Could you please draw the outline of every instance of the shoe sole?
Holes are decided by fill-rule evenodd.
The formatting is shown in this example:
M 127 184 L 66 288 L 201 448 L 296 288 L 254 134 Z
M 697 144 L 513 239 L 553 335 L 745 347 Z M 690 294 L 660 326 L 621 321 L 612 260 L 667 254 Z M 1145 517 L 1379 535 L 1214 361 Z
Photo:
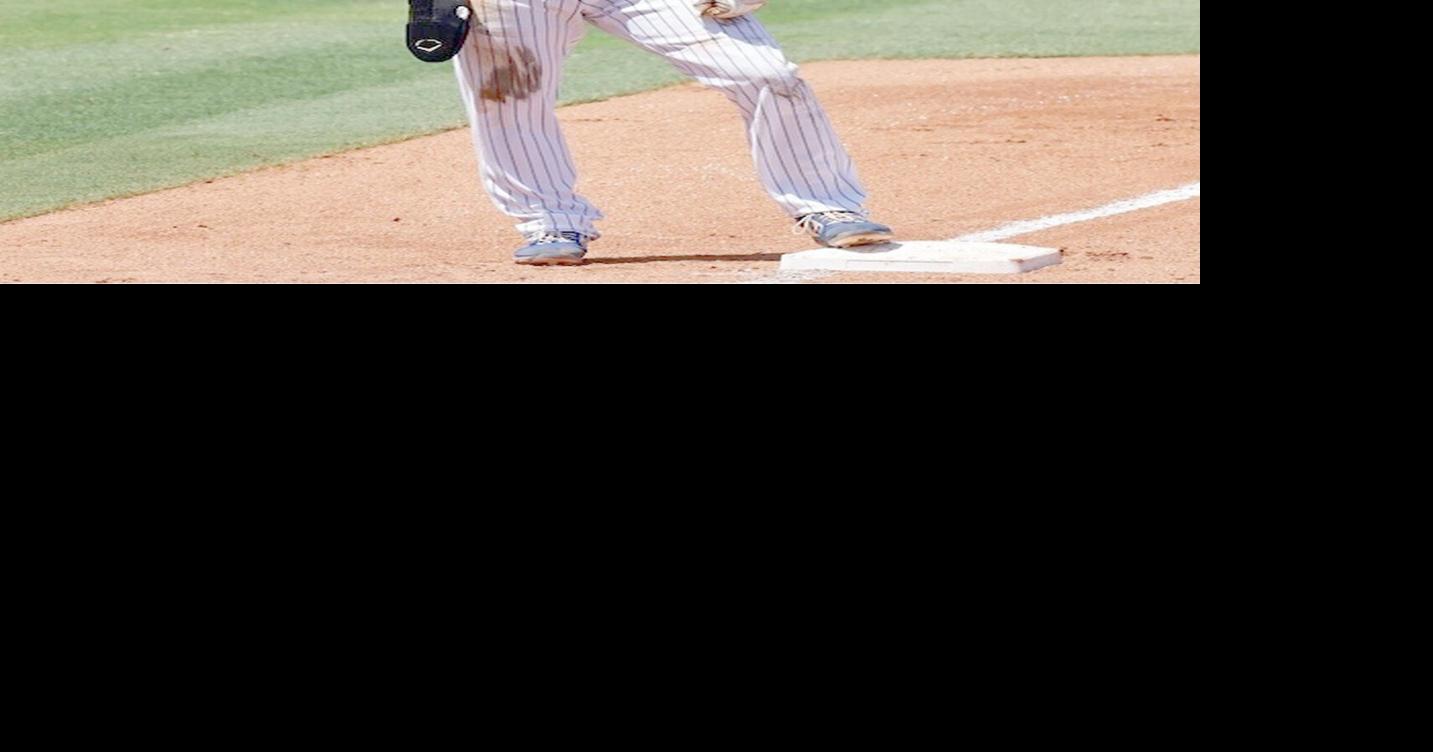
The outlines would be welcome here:
M 539 257 L 528 259 L 515 259 L 515 263 L 519 265 L 532 266 L 579 266 L 585 264 L 585 258 L 557 257 Z
M 875 232 L 873 233 L 861 233 L 839 238 L 830 243 L 830 247 L 841 249 L 871 245 L 885 244 L 892 241 L 894 237 L 893 233 Z

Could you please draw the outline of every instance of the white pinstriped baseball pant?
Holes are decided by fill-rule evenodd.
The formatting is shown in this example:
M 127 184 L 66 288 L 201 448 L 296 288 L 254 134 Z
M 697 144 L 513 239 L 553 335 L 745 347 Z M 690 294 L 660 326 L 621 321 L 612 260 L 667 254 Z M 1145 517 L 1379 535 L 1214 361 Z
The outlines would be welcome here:
M 525 235 L 547 231 L 576 231 L 597 238 L 601 211 L 576 192 L 577 172 L 555 114 L 563 62 L 584 35 L 587 22 L 660 55 L 685 74 L 723 93 L 741 109 L 761 182 L 776 202 L 793 218 L 817 211 L 860 211 L 867 197 L 853 164 L 815 96 L 765 28 L 752 15 L 725 22 L 699 16 L 691 0 L 474 0 L 475 16 L 491 35 L 480 45 L 471 38 L 456 59 L 457 75 L 473 131 L 484 187 L 500 210 L 519 221 L 516 228 Z M 499 68 L 496 49 L 530 49 L 543 69 L 539 90 L 524 98 L 497 99 L 481 95 L 492 71 Z

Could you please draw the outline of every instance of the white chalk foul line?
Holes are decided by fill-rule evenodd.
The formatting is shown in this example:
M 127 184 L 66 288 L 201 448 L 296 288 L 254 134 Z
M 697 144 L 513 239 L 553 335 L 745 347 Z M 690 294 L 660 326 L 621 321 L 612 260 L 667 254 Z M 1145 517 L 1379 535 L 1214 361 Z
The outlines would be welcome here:
M 1200 197 L 1200 182 L 1117 202 L 1087 210 L 1010 223 L 993 229 L 957 237 L 951 240 L 963 242 L 995 242 L 1056 227 L 1109 217 Z

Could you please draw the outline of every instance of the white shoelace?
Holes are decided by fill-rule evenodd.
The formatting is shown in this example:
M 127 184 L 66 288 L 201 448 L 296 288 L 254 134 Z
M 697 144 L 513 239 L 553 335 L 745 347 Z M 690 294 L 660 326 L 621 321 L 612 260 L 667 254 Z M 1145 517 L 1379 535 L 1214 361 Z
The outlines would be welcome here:
M 866 221 L 866 217 L 856 212 L 848 211 L 829 211 L 809 214 L 801 218 L 793 229 L 793 234 L 799 234 L 803 231 L 814 234 L 819 234 L 824 226 L 829 224 L 847 222 L 861 222 Z
M 529 244 L 553 244 L 560 243 L 581 242 L 558 232 L 549 231 L 541 233 L 535 234 L 528 238 Z

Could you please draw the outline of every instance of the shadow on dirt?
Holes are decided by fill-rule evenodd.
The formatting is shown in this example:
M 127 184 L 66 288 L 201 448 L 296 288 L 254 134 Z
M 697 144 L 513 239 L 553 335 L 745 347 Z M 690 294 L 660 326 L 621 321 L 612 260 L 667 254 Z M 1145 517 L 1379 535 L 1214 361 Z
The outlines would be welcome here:
M 765 253 L 763 254 L 731 255 L 666 255 L 587 259 L 587 265 L 613 265 L 676 262 L 775 262 L 780 260 L 784 254 L 776 253 Z

